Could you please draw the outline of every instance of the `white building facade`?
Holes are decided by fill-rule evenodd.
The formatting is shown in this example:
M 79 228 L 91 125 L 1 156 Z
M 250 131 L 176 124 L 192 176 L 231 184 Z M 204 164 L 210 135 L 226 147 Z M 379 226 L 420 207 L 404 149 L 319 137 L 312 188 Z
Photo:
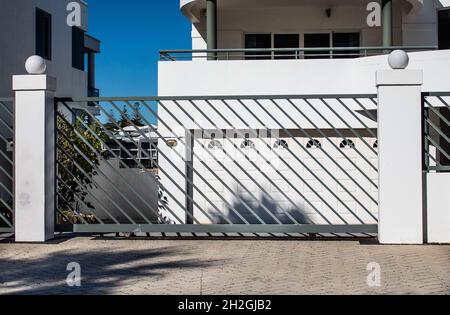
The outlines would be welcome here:
M 396 47 L 409 51 L 409 69 L 423 69 L 423 92 L 450 91 L 450 81 L 441 79 L 448 76 L 450 61 L 449 39 L 450 3 L 446 1 L 395 0 L 385 1 L 233 0 L 181 0 L 181 11 L 192 23 L 192 51 L 162 51 L 159 66 L 159 97 L 202 96 L 209 100 L 165 102 L 159 108 L 158 129 L 164 137 L 178 139 L 178 145 L 174 148 L 160 140 L 159 166 L 168 172 L 161 175 L 162 184 L 174 194 L 169 205 L 183 218 L 185 209 L 179 205 L 187 205 L 200 223 L 241 223 L 272 224 L 281 223 L 318 224 L 376 224 L 378 217 L 378 173 L 376 104 L 370 99 L 377 94 L 376 71 L 389 68 L 386 54 Z M 368 16 L 379 12 L 380 25 L 368 25 Z M 192 158 L 193 171 L 189 171 L 180 155 Z M 255 160 L 247 159 L 254 147 L 259 148 Z M 181 189 L 173 182 L 184 182 L 189 178 L 186 189 Z M 325 104 L 318 99 L 319 95 L 330 98 Z M 273 132 L 271 136 L 261 136 L 261 130 Z M 265 161 L 272 158 L 279 161 L 271 166 Z M 360 96 L 363 107 L 351 99 Z M 341 105 L 342 95 L 352 95 Z M 276 104 L 266 96 L 277 96 Z M 337 111 L 331 115 L 327 105 Z M 194 154 L 189 154 L 189 144 L 193 149 Z M 370 113 L 362 116 L 362 109 Z M 195 134 L 191 140 L 187 132 Z M 193 219 L 186 216 L 186 223 Z M 365 129 L 360 133 L 351 131 Z
M 85 1 L 53 0 L 6 0 L 0 2 L 0 98 L 14 97 L 12 78 L 14 74 L 27 74 L 24 64 L 28 57 L 38 55 L 45 59 L 47 66 L 46 73 L 57 79 L 56 96 L 73 98 L 99 95 L 95 85 L 95 54 L 100 53 L 100 41 L 88 35 L 88 6 Z M 0 190 L 0 210 L 12 207 L 12 167 L 13 135 L 12 131 L 13 121 L 13 101 L 3 102 L 0 108 L 0 137 L 0 168 L 0 180 L 2 184 Z M 68 24 L 68 16 L 72 13 L 77 15 L 69 20 L 69 21 L 81 23 Z

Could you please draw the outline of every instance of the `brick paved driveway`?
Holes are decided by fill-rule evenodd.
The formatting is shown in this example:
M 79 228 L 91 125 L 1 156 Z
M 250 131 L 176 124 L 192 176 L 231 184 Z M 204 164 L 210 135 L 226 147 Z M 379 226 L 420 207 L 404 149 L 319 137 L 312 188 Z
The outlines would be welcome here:
M 0 239 L 0 294 L 14 293 L 29 294 L 234 294 L 373 294 L 379 293 L 396 294 L 450 294 L 450 246 L 382 246 L 351 241 L 254 240 L 146 240 L 116 239 L 108 240 L 97 238 L 82 237 L 60 240 L 48 245 L 12 244 Z M 82 280 L 81 287 L 68 287 L 66 283 L 67 272 L 66 267 L 69 262 L 78 262 L 81 266 Z M 381 265 L 381 286 L 377 288 L 367 286 L 367 264 L 375 262 Z

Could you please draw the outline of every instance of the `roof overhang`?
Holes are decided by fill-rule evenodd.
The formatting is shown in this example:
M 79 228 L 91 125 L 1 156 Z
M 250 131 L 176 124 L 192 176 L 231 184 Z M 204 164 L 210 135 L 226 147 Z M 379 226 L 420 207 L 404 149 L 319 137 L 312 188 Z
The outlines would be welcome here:
M 422 9 L 424 2 L 424 0 L 407 0 L 412 6 L 409 12 L 409 14 L 414 14 L 418 12 L 418 11 Z
M 202 13 L 205 9 L 205 1 L 201 0 L 180 0 L 180 7 L 183 14 L 193 23 L 199 23 L 201 20 Z
M 84 47 L 85 51 L 90 52 L 96 53 L 100 53 L 101 51 L 101 41 L 93 37 L 88 34 L 85 34 L 84 41 Z

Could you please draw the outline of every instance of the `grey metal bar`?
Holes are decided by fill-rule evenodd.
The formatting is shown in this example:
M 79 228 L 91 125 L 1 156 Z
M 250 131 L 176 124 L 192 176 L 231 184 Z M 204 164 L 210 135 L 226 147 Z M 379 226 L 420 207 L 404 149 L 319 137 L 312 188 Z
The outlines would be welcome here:
M 112 170 L 122 179 L 123 179 L 122 175 L 116 170 L 110 164 L 90 143 L 74 128 L 70 125 L 62 115 L 58 114 L 58 116 L 62 118 L 72 129 L 77 135 L 100 159 L 104 161 L 107 166 Z M 103 145 L 104 141 L 99 138 L 91 129 L 88 125 L 83 122 L 78 116 L 75 116 L 90 133 L 95 136 L 98 141 L 99 139 Z M 158 217 L 158 210 L 154 210 L 150 204 L 143 198 L 139 194 L 135 193 L 142 202 L 147 205 L 152 212 Z M 150 222 L 147 217 L 142 214 L 134 205 L 130 203 L 129 199 L 125 199 L 137 212 L 139 214 L 143 217 L 146 222 Z M 125 181 L 124 181 L 130 189 L 134 192 L 134 191 L 130 185 Z M 63 103 L 66 107 L 70 111 L 74 114 L 72 110 L 66 105 L 68 104 Z M 105 176 L 103 172 L 100 173 L 110 182 L 110 180 Z M 95 121 L 99 123 L 98 120 Z M 125 213 L 121 211 L 123 214 Z M 98 169 L 98 167 L 95 168 Z M 84 111 L 87 112 L 89 111 Z
M 359 169 L 348 156 L 344 154 L 344 152 L 329 139 L 322 130 L 315 125 L 308 116 L 303 113 L 292 101 L 288 99 L 288 101 L 291 105 L 298 112 L 310 123 L 316 128 L 323 137 L 327 139 L 327 141 L 345 157 L 349 160 L 349 162 L 359 170 Z M 364 189 L 362 187 L 349 173 L 326 152 L 323 148 L 319 148 L 345 175 L 349 178 L 373 201 L 378 205 L 378 202 L 374 200 L 372 196 Z M 307 100 L 303 100 L 312 108 L 337 132 L 339 131 L 331 125 L 317 110 L 315 110 L 313 106 Z M 354 200 L 367 211 L 369 211 L 365 207 L 358 199 Z M 352 196 L 353 196 L 348 190 L 345 186 L 341 185 L 343 189 Z M 328 174 L 336 181 L 338 180 L 331 174 Z M 377 188 L 379 187 L 370 180 L 370 182 Z M 366 173 L 359 171 L 367 177 Z M 340 132 L 341 137 L 345 138 Z
M 129 157 L 134 159 L 133 155 L 129 151 L 126 147 L 124 147 L 122 143 L 116 139 L 115 138 L 108 130 L 108 129 L 103 126 L 89 111 L 86 111 L 87 114 L 91 116 L 94 120 L 95 121 L 99 123 L 102 128 L 113 141 L 120 146 Z M 123 166 L 128 169 L 130 169 L 122 160 L 121 158 L 114 153 L 108 145 L 101 140 L 102 144 L 106 147 L 109 152 L 112 153 L 115 158 L 118 159 L 119 163 Z M 182 220 L 169 208 L 168 209 L 169 213 L 173 215 L 175 219 L 177 219 L 181 224 Z M 139 159 L 135 159 L 135 160 L 141 168 L 141 169 L 145 169 L 145 168 L 141 163 Z M 100 109 L 102 111 L 109 117 L 107 118 L 111 118 L 111 116 L 99 106 L 97 105 Z M 173 196 L 169 190 L 165 190 L 169 195 L 169 196 L 173 197 Z M 164 189 L 166 188 L 160 183 L 158 184 Z M 176 185 L 178 184 L 171 179 L 171 181 Z M 163 169 L 159 169 L 164 173 L 165 173 Z M 179 204 L 178 205 L 182 207 L 182 206 L 183 205 Z M 149 156 L 146 152 L 147 157 Z M 159 167 L 158 163 L 156 166 Z M 176 187 L 180 189 L 181 190 L 178 186 Z M 122 130 L 120 127 L 118 128 Z
M 193 101 L 189 102 L 213 125 L 215 124 L 211 120 Z M 260 190 L 271 200 L 273 200 L 272 196 L 266 192 L 264 188 L 251 177 L 249 176 L 255 183 Z M 225 121 L 232 126 L 234 130 L 243 136 L 243 134 L 233 127 L 226 118 L 222 115 L 207 101 L 206 101 Z M 234 143 L 227 137 L 227 141 L 237 149 L 239 153 L 246 157 L 245 153 Z M 285 214 L 289 217 L 290 220 L 296 224 L 299 224 L 299 222 L 289 214 L 289 212 L 282 208 L 281 208 Z M 280 191 L 282 191 L 264 172 L 260 172 L 266 179 Z M 260 156 L 264 158 L 267 164 L 272 166 L 272 168 L 280 174 L 263 155 L 259 153 L 259 151 L 255 149 L 255 150 Z M 253 165 L 251 166 L 255 167 L 258 171 L 260 171 L 259 167 L 250 159 L 247 160 Z M 296 204 L 289 198 L 283 192 L 283 196 L 284 194 L 295 208 L 299 205 Z M 323 218 L 328 222 L 326 218 Z M 221 150 L 226 152 L 223 149 Z
M 112 136 L 114 135 L 110 136 L 119 146 L 125 150 L 128 155 L 132 157 L 131 153 L 118 141 Z M 174 200 L 182 209 L 184 207 L 183 206 L 173 195 L 170 191 L 166 189 L 162 186 L 166 191 Z M 183 190 L 176 181 L 174 181 L 169 175 L 168 177 L 172 183 L 174 183 L 179 190 L 183 192 Z M 96 106 L 100 108 L 100 110 L 104 112 L 110 120 L 112 117 L 97 103 L 96 102 Z M 180 223 L 182 222 L 180 218 L 178 218 L 178 217 L 169 207 L 169 213 L 171 213 Z M 183 177 L 185 175 L 179 171 L 177 167 L 169 160 L 169 163 L 176 169 L 177 169 Z M 151 145 L 152 147 L 153 148 L 157 150 L 159 154 L 163 154 L 165 156 L 158 148 Z M 166 174 L 166 173 L 163 169 L 158 166 L 160 165 L 156 163 L 156 166 L 159 167 L 160 171 Z M 144 117 L 140 116 L 140 117 L 144 119 L 147 124 L 151 127 L 151 125 Z M 123 130 L 116 122 L 115 124 L 118 128 L 119 129 L 123 131 Z M 105 131 L 110 132 L 101 124 L 100 124 Z M 140 165 L 141 167 L 145 169 L 145 167 L 138 161 L 137 161 Z M 192 219 L 198 223 L 199 223 L 198 220 L 193 217 Z M 204 209 L 200 210 L 208 217 L 208 214 L 204 213 Z M 214 204 L 210 202 L 213 207 L 217 208 Z M 89 115 L 92 116 L 88 111 L 85 112 Z M 99 121 L 94 117 L 92 118 L 96 121 Z M 107 146 L 110 152 L 112 152 L 112 150 Z M 192 199 L 191 201 L 195 203 L 196 204 L 193 200 L 192 197 L 188 197 Z M 113 153 L 113 154 L 117 159 L 117 157 L 118 156 Z M 151 140 L 144 136 L 146 135 L 143 136 L 148 140 Z M 120 158 L 119 159 L 120 162 L 123 163 Z M 130 107 L 134 110 L 135 110 L 134 107 Z M 148 158 L 149 155 L 145 152 Z M 203 196 L 203 192 L 200 191 L 200 192 Z M 129 136 L 128 138 L 132 141 L 132 140 Z M 123 114 L 122 110 L 120 112 Z M 227 220 L 226 216 L 224 218 Z
M 82 189 L 92 197 L 100 204 L 101 208 L 103 208 L 105 213 L 117 224 L 119 224 L 119 223 L 116 218 L 110 214 L 108 210 L 103 206 L 93 194 L 88 191 L 90 190 L 85 189 L 84 185 L 81 183 L 79 181 L 70 170 L 66 169 L 68 168 L 63 165 L 64 164 L 58 163 L 58 166 L 63 167 L 64 171 L 68 172 L 73 178 L 77 183 L 81 189 Z M 88 209 L 89 209 L 88 205 L 72 191 L 71 187 L 57 174 L 57 178 L 59 182 L 62 182 L 64 186 L 73 192 L 75 197 Z M 95 215 L 94 213 L 89 210 L 87 210 L 99 220 L 99 222 L 103 224 L 102 220 L 98 219 Z M 68 202 L 66 198 L 62 196 L 67 202 Z M 58 191 L 58 195 L 60 195 L 59 193 Z
M 201 207 L 198 206 L 198 205 L 188 193 L 186 190 L 179 188 L 189 200 L 195 204 L 206 217 L 212 221 L 214 221 L 212 217 Z M 201 190 L 197 189 L 205 199 L 207 199 L 210 204 L 216 209 L 217 213 L 229 223 L 231 224 L 232 222 L 222 214 L 215 204 L 208 200 Z M 147 121 L 145 117 L 139 113 L 137 111 L 132 105 L 131 109 L 142 118 L 153 131 L 154 129 L 151 124 Z M 136 129 L 146 140 L 150 140 L 135 124 L 131 122 Z M 183 174 L 180 170 L 180 174 L 186 179 L 186 181 L 190 184 L 196 188 L 192 181 Z M 124 113 L 113 103 L 115 102 L 110 102 L 119 113 L 123 115 Z M 188 211 L 185 207 L 185 214 L 189 216 L 194 220 L 194 217 Z M 161 154 L 167 158 L 160 150 L 158 147 L 154 148 Z M 173 167 L 179 171 L 179 169 L 168 159 Z M 158 135 L 162 138 L 160 134 L 158 131 Z M 189 166 L 187 163 L 186 165 L 188 168 Z M 129 102 L 126 103 L 130 106 Z M 131 138 L 128 139 L 132 140 Z M 194 170 L 194 168 L 191 169 Z M 151 145 L 151 140 L 150 143 Z
M 109 196 L 105 190 L 91 177 L 87 174 L 77 162 L 67 153 L 64 149 L 59 146 L 57 146 L 58 149 L 71 160 L 74 165 L 87 177 L 94 183 L 99 187 L 99 188 L 108 198 L 113 204 L 130 222 L 135 223 L 136 223 L 132 218 L 128 216 L 128 215 L 123 209 L 119 207 L 115 201 L 111 198 Z
M 10 221 L 0 213 L 0 218 L 4 220 L 3 221 L 10 227 L 13 227 L 13 223 Z M 11 212 L 12 215 L 13 213 L 13 211 L 6 202 L 1 199 L 0 198 L 0 202 Z
M 277 222 L 282 225 L 282 223 L 253 193 L 246 186 L 242 186 L 247 192 L 266 212 L 270 216 Z M 222 147 L 222 151 L 231 159 L 231 161 L 243 171 L 245 175 L 257 184 L 257 185 L 265 194 L 265 191 L 244 168 L 240 165 L 231 157 L 229 155 Z M 201 129 L 203 128 L 196 121 L 177 101 L 173 101 L 184 114 Z M 228 172 L 235 181 L 239 182 L 237 178 L 230 172 Z M 223 169 L 227 169 L 219 160 L 218 163 Z M 183 125 L 177 118 L 173 116 L 173 117 L 181 126 Z M 252 214 L 257 218 L 260 218 L 253 212 L 255 211 L 251 210 Z M 193 139 L 200 145 L 202 145 L 197 139 Z M 205 151 L 213 157 L 210 151 L 208 150 Z M 160 104 L 167 110 L 165 106 L 161 102 Z M 271 199 L 270 195 L 268 199 Z
M 246 225 L 227 225 L 173 225 L 123 225 L 74 225 L 72 231 L 78 233 L 115 233 L 119 232 L 140 233 L 228 233 L 372 233 L 376 234 L 378 231 L 378 225 L 374 224 L 356 225 L 306 225 L 284 224 L 285 225 L 274 224 L 256 225 L 258 224 Z
M 178 50 L 160 50 L 160 59 L 168 60 L 175 61 L 181 59 L 206 58 L 200 54 L 209 54 L 213 53 L 217 55 L 224 54 L 234 54 L 238 58 L 252 57 L 267 58 L 272 57 L 274 53 L 280 52 L 287 53 L 292 53 L 293 51 L 292 57 L 300 55 L 305 56 L 305 53 L 312 53 L 316 52 L 320 54 L 313 54 L 321 57 L 328 58 L 335 56 L 351 56 L 360 57 L 363 55 L 369 55 L 368 52 L 372 55 L 384 54 L 397 49 L 401 49 L 409 52 L 416 51 L 437 50 L 439 46 L 399 46 L 386 45 L 378 47 L 327 47 L 326 49 L 321 47 L 317 48 L 258 48 L 250 49 L 246 48 L 228 49 Z M 354 53 L 354 51 L 358 51 L 360 53 Z M 254 56 L 250 54 L 254 52 Z M 265 53 L 265 55 L 261 55 L 261 53 Z M 324 54 L 324 51 L 329 52 Z
M 438 107 L 433 106 L 427 101 L 425 99 L 425 101 L 429 106 L 428 108 L 432 110 L 435 115 L 436 115 L 450 127 L 450 121 L 445 118 L 441 113 L 440 114 L 438 110 L 435 109 Z
M 63 98 L 55 99 L 59 102 L 97 102 L 124 101 L 122 102 L 139 101 L 175 101 L 173 100 L 182 101 L 188 101 L 193 100 L 197 101 L 206 100 L 235 100 L 239 99 L 244 100 L 252 100 L 256 98 L 260 100 L 281 99 L 298 99 L 331 98 L 353 98 L 356 96 L 359 98 L 376 98 L 377 94 L 357 94 L 359 95 L 351 94 L 306 94 L 302 95 L 294 94 L 290 95 L 287 94 L 283 95 L 237 95 L 193 96 L 151 96 L 125 97 L 97 97 L 77 98 L 73 99 L 69 98 Z
M 426 119 L 426 123 L 432 127 L 439 135 L 443 138 L 450 144 L 450 140 L 447 135 L 446 135 L 442 132 L 441 128 L 437 127 L 430 119 Z
M 326 185 L 323 182 L 315 173 L 311 171 L 309 167 L 305 164 L 288 148 L 287 149 L 291 155 L 311 174 L 340 202 L 354 215 L 357 220 L 363 223 L 361 219 L 355 215 L 347 205 Z M 319 194 L 305 181 L 298 174 L 291 166 L 282 159 L 281 159 L 285 165 L 299 177 L 305 185 L 315 193 L 335 215 L 345 223 L 347 223 L 345 219 L 333 209 L 325 199 Z M 282 128 L 288 135 L 292 139 L 306 152 L 320 165 L 324 168 L 312 155 L 292 134 L 288 129 Z M 268 111 L 265 108 L 258 100 L 254 100 L 263 111 L 272 119 L 281 126 L 278 120 Z M 239 100 L 239 101 L 250 114 L 261 124 L 263 123 L 243 102 Z M 280 106 L 273 100 L 270 101 L 276 105 L 279 110 L 289 119 L 292 120 Z M 228 107 L 235 115 L 239 117 L 235 111 Z M 284 176 L 283 177 L 286 181 L 291 184 Z M 320 213 L 314 206 L 313 208 L 320 214 Z M 295 187 L 294 189 L 301 195 Z M 225 101 L 224 103 L 228 105 Z M 352 197 L 354 195 L 350 194 Z
M 332 207 L 323 199 L 321 195 L 316 192 L 291 166 L 283 159 L 281 157 L 275 150 L 273 150 L 272 146 L 262 139 L 262 140 L 271 151 L 275 153 L 278 158 L 286 165 L 287 165 L 290 170 L 312 191 L 334 212 Z M 271 167 L 295 190 L 300 197 L 304 200 L 327 222 L 330 222 L 305 196 L 283 175 L 262 155 L 260 154 Z M 248 125 L 247 122 L 242 119 L 242 116 L 237 114 L 225 100 L 221 101 L 231 110 L 233 114 L 237 117 L 246 125 Z M 273 181 L 264 174 L 265 176 L 283 195 L 286 198 L 295 206 L 298 206 L 276 185 L 274 185 Z M 253 115 L 259 122 L 259 123 L 263 124 L 255 114 L 243 105 L 249 113 Z M 231 124 L 220 112 L 216 110 L 216 111 L 226 123 Z M 339 214 L 335 213 L 344 223 L 348 223 Z M 309 170 L 305 164 L 301 160 L 300 162 L 303 166 Z M 293 156 L 297 158 L 288 147 L 287 149 Z M 207 101 L 210 105 L 215 111 L 215 107 L 208 101 Z M 237 133 L 238 131 L 234 126 L 233 128 Z
M 241 199 L 215 172 L 211 170 L 211 168 L 200 159 L 194 152 L 194 157 L 198 158 L 201 164 L 206 167 L 209 172 L 215 176 L 224 187 L 236 197 L 239 199 Z M 141 101 L 144 105 L 144 107 L 157 117 L 162 124 L 171 132 L 175 134 L 172 128 L 153 111 L 148 105 L 145 101 Z M 194 168 L 193 170 L 196 174 L 198 176 L 208 185 L 209 185 L 212 190 L 227 204 L 230 204 L 226 199 L 222 199 L 224 197 L 219 193 L 218 193 L 216 189 L 210 185 L 198 171 Z M 244 207 L 252 213 L 258 221 L 262 224 L 267 224 L 262 220 L 257 216 L 256 216 L 251 208 L 246 201 L 242 199 Z M 232 211 L 241 218 L 242 217 L 239 212 L 232 206 L 231 207 Z M 160 138 L 162 136 L 158 131 L 151 127 L 153 131 L 157 133 Z M 242 220 L 248 224 L 249 222 L 245 218 Z M 177 117 L 172 117 L 177 120 L 177 122 L 181 125 Z M 160 102 L 158 103 L 165 108 L 163 104 Z M 184 146 L 186 144 L 180 140 L 180 141 Z M 209 151 L 205 151 L 209 153 L 213 157 Z M 180 156 L 176 151 L 174 152 Z
M 321 199 L 330 210 L 342 221 L 347 224 L 347 221 L 333 209 L 329 203 L 308 184 L 288 163 L 277 154 L 277 155 L 284 164 L 287 165 L 290 170 L 317 196 Z M 327 222 L 329 221 L 305 196 L 283 175 L 269 163 L 272 167 L 303 199 Z M 317 179 L 321 182 L 321 184 L 328 188 L 301 160 L 288 148 L 287 149 L 291 155 L 299 161 L 303 167 L 304 167 Z M 261 124 L 264 123 L 250 110 L 247 107 L 243 102 L 239 100 L 239 101 L 250 114 Z M 223 101 L 236 117 L 239 117 L 244 124 L 248 124 L 242 118 L 242 116 L 237 114 L 229 105 L 226 101 Z M 281 126 L 278 121 L 267 112 L 273 120 Z M 294 138 L 290 132 L 284 128 L 283 128 L 288 134 L 292 138 Z M 274 152 L 275 152 L 270 145 L 266 143 L 267 146 Z M 261 103 L 257 102 L 256 103 L 261 107 Z
M 324 99 L 320 99 L 320 101 L 326 105 L 329 110 L 333 112 L 347 127 L 350 131 L 364 143 L 369 148 L 377 155 L 377 152 L 373 149 L 371 145 L 370 145 L 355 131 L 353 127 L 349 126 L 351 125 L 343 119 Z M 366 158 L 355 146 L 354 150 L 375 170 L 377 170 Z M 343 105 L 351 114 L 351 112 L 340 99 L 337 99 L 340 104 Z M 364 124 L 363 126 L 368 130 L 371 130 Z M 375 138 L 377 136 L 373 135 L 374 139 Z M 353 112 L 354 117 L 356 117 Z
M 450 154 L 448 153 L 430 137 L 427 134 L 426 138 L 427 136 L 428 141 L 430 141 L 432 145 L 438 149 L 440 153 L 442 153 L 446 158 L 450 160 Z
M 334 125 L 329 122 L 329 120 L 324 117 L 307 99 L 304 99 L 305 103 L 309 105 L 309 107 L 313 109 L 330 127 L 334 129 L 339 136 L 345 139 L 347 138 L 338 130 L 340 129 L 335 128 Z M 376 184 L 368 177 L 366 173 L 361 170 L 348 156 L 344 154 L 342 150 L 338 149 L 347 159 L 352 165 L 354 167 L 375 187 L 378 188 L 377 184 Z M 358 154 L 359 155 L 365 159 L 364 155 L 355 147 L 354 149 Z M 328 137 L 327 139 L 335 148 L 336 146 Z M 366 191 L 366 195 L 370 198 L 375 202 L 377 202 L 369 195 Z M 323 103 L 329 108 L 328 104 L 327 104 L 320 99 L 319 100 Z M 359 185 L 359 188 L 365 191 L 356 181 L 355 184 Z M 316 128 L 320 131 L 318 132 L 324 133 L 319 129 L 321 128 Z M 299 111 L 296 105 L 293 106 Z M 288 101 L 292 104 L 293 104 L 289 99 Z M 341 169 L 341 170 L 345 172 L 345 170 Z M 346 175 L 350 177 L 347 173 Z
M 130 204 L 132 208 L 144 218 L 147 222 L 151 224 L 151 222 L 144 216 L 140 212 L 134 204 L 130 202 L 128 198 L 124 196 L 122 192 L 113 184 L 97 166 L 91 162 L 79 148 L 66 136 L 61 132 L 60 133 L 74 148 L 90 165 L 110 183 L 116 192 Z M 97 186 L 101 188 L 104 193 L 107 194 L 96 181 L 84 171 L 82 167 L 63 149 L 57 144 L 57 148 L 63 152 L 77 167 L 81 171 L 82 171 L 84 175 L 94 182 Z M 121 211 L 127 218 L 131 223 L 137 223 L 124 212 Z M 122 208 L 118 207 L 119 211 Z

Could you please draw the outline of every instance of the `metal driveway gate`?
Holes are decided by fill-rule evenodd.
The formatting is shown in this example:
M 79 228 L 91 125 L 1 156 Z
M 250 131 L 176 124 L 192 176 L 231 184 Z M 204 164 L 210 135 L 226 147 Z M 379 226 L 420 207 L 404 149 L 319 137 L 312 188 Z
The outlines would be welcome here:
M 250 96 L 118 98 L 57 99 L 58 112 L 57 153 L 57 183 L 58 195 L 57 226 L 60 231 L 94 232 L 229 233 L 310 233 L 330 234 L 377 233 L 378 204 L 377 103 L 375 95 L 312 95 L 308 96 Z
M 7 232 L 14 232 L 14 218 L 13 195 L 13 137 L 14 133 L 13 126 L 13 112 L 14 100 L 11 98 L 0 98 L 0 233 Z
M 427 172 L 450 172 L 450 93 L 424 93 L 423 97 L 424 113 L 424 149 L 425 155 L 424 170 Z

